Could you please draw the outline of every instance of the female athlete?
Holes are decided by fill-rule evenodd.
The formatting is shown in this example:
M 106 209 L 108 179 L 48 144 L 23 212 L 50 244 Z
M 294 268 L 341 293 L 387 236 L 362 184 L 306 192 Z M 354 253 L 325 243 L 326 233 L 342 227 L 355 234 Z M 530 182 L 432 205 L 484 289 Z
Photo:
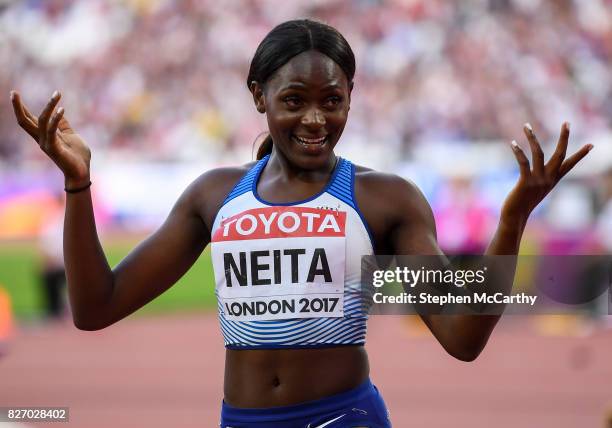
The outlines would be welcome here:
M 262 41 L 253 57 L 247 81 L 257 111 L 266 114 L 269 135 L 258 151 L 257 161 L 237 167 L 215 169 L 200 176 L 181 195 L 163 225 L 113 269 L 108 266 L 97 235 L 90 192 L 90 149 L 65 118 L 63 108 L 55 109 L 61 96 L 57 91 L 37 118 L 29 112 L 16 92 L 10 93 L 18 123 L 64 173 L 67 196 L 64 235 L 65 262 L 75 326 L 83 330 L 100 330 L 131 314 L 174 284 L 190 267 L 210 242 L 215 273 L 220 322 L 227 350 L 221 427 L 391 427 L 383 399 L 369 380 L 368 358 L 364 346 L 367 314 L 357 300 L 362 254 L 440 254 L 432 211 L 417 187 L 400 177 L 357 166 L 333 153 L 348 120 L 355 67 L 353 52 L 343 36 L 332 27 L 309 20 L 295 20 L 278 25 Z M 547 163 L 530 125 L 523 127 L 532 152 L 532 165 L 517 143 L 510 145 L 520 169 L 520 178 L 502 206 L 498 228 L 485 254 L 516 254 L 530 212 L 592 148 L 589 144 L 565 160 L 570 125 L 563 124 L 556 150 Z M 480 354 L 499 316 L 429 316 L 422 318 L 442 346 L 453 356 L 466 362 Z

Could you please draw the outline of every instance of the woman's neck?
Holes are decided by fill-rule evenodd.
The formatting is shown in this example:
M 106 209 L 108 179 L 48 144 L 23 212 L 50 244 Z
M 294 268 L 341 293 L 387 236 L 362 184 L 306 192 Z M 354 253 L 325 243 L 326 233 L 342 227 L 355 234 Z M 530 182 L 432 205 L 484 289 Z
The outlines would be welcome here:
M 337 156 L 333 153 L 329 158 L 324 167 L 312 170 L 308 170 L 291 163 L 291 161 L 278 150 L 273 147 L 267 166 L 268 173 L 273 176 L 277 176 L 286 181 L 298 180 L 304 182 L 315 182 L 327 181 L 329 177 L 333 172 L 338 160 Z

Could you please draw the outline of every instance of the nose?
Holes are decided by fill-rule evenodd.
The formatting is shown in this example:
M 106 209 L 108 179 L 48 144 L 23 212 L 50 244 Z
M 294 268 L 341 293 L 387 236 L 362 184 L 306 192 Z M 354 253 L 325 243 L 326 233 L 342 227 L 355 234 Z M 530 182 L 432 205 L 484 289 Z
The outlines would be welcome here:
M 318 127 L 325 126 L 326 122 L 324 114 L 317 108 L 308 109 L 302 117 L 301 122 L 304 126 Z

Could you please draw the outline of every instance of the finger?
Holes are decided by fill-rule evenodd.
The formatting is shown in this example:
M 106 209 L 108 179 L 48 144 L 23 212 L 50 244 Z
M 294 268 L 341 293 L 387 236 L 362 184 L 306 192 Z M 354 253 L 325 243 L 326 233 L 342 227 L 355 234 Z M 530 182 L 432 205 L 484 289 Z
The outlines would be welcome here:
M 63 115 L 60 119 L 58 127 L 60 131 L 69 133 L 73 133 L 75 131 L 73 131 L 69 122 Z
M 38 127 L 38 118 L 30 112 L 28 108 L 24 105 L 22 103 L 22 107 L 24 112 L 29 119 Z
M 28 119 L 38 128 L 38 118 L 30 112 L 26 105 L 21 102 L 21 98 L 19 98 L 19 101 L 24 114 L 25 114 Z
M 11 91 L 11 99 L 14 112 L 19 126 L 23 129 L 32 137 L 38 142 L 38 127 L 36 121 L 32 120 L 27 109 L 22 103 L 19 94 L 15 91 Z
M 559 138 L 556 149 L 546 166 L 546 171 L 549 176 L 556 177 L 558 173 L 559 169 L 565 158 L 568 144 L 569 134 L 569 123 L 565 122 L 562 126 Z
M 529 142 L 531 149 L 532 155 L 533 169 L 534 175 L 538 176 L 540 177 L 544 175 L 544 154 L 530 124 L 526 123 L 524 126 L 524 132 Z
M 58 143 L 58 140 L 56 134 L 58 127 L 58 125 L 62 117 L 63 117 L 64 111 L 63 107 L 60 107 L 54 114 L 52 117 L 47 130 L 47 149 L 52 150 L 55 148 Z
M 519 164 L 520 174 L 523 177 L 528 177 L 531 172 L 528 158 L 515 140 L 511 141 L 511 147 L 518 163 Z
M 38 130 L 41 140 L 46 138 L 46 134 L 49 120 L 58 102 L 61 97 L 59 91 L 55 91 L 52 96 L 50 100 L 45 107 L 41 113 L 38 118 Z
M 559 170 L 559 180 L 565 175 L 581 160 L 590 152 L 593 147 L 592 143 L 584 146 L 577 152 L 564 161 Z

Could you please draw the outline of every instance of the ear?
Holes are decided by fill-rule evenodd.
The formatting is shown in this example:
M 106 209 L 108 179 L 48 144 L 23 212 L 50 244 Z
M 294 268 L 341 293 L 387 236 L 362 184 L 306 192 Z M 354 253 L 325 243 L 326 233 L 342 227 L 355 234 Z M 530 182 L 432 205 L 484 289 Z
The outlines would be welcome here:
M 265 113 L 266 111 L 265 104 L 265 100 L 263 91 L 263 87 L 256 81 L 252 81 L 250 85 L 250 90 L 252 94 L 256 108 L 259 113 Z
M 349 94 L 349 105 L 348 107 L 350 111 L 350 104 L 352 91 L 354 86 L 354 82 L 352 81 L 350 82 L 349 83 L 349 88 L 348 86 Z

